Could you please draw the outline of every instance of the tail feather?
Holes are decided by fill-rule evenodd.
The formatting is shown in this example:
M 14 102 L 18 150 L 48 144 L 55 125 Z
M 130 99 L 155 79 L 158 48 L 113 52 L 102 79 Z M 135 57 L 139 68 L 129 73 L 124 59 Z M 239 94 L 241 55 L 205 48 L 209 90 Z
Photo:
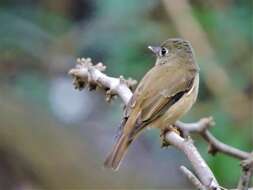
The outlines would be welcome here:
M 129 146 L 136 136 L 137 134 L 133 131 L 135 131 L 136 121 L 139 116 L 138 111 L 138 109 L 135 109 L 137 110 L 131 112 L 131 117 L 127 118 L 125 118 L 122 122 L 119 135 L 111 153 L 109 154 L 104 163 L 104 165 L 106 168 L 110 168 L 114 170 L 117 170 L 119 167 L 121 162 L 125 155 L 127 151 Z
M 114 170 L 117 170 L 119 168 L 121 161 L 125 155 L 127 151 L 129 144 L 130 146 L 131 141 L 128 136 L 122 134 L 118 139 L 118 140 L 113 149 L 113 150 L 106 159 L 104 163 L 104 165 L 106 168 L 110 168 Z

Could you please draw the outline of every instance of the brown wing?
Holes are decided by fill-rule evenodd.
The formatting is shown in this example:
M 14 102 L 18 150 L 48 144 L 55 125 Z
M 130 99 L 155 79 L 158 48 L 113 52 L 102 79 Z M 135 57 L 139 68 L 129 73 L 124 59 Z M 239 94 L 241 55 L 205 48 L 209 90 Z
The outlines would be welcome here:
M 141 118 L 143 122 L 147 122 L 148 123 L 152 121 L 165 112 L 187 92 L 191 89 L 195 75 L 189 74 L 191 73 L 177 72 L 171 72 L 170 75 L 171 80 L 167 81 L 163 84 L 162 83 L 164 82 L 161 82 L 163 88 L 159 89 L 156 93 L 154 93 L 151 88 L 147 93 L 147 97 L 143 102 L 141 106 Z
M 132 117 L 132 115 L 137 113 L 136 110 L 139 109 L 138 113 L 138 117 L 135 125 L 128 129 L 124 128 L 124 131 L 131 131 L 131 136 L 139 132 L 141 129 L 164 113 L 172 105 L 182 97 L 184 93 L 188 91 L 191 88 L 195 73 L 180 69 L 176 66 L 157 65 L 148 72 L 144 77 L 138 86 L 129 104 L 127 105 L 125 113 L 125 119 L 127 120 Z M 169 80 L 165 79 L 169 78 Z

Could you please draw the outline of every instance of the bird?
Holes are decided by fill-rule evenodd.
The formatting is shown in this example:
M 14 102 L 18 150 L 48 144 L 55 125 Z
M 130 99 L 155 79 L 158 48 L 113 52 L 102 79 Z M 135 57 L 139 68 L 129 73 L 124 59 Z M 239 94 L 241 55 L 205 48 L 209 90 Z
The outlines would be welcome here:
M 197 99 L 199 86 L 199 67 L 196 62 L 195 59 L 194 51 L 190 42 L 180 38 L 169 38 L 158 46 L 147 46 L 155 54 L 156 60 L 154 65 L 144 76 L 136 88 L 129 102 L 125 107 L 119 133 L 116 139 L 116 142 L 112 150 L 105 160 L 104 165 L 105 168 L 109 168 L 116 171 L 119 167 L 122 160 L 126 154 L 130 144 L 147 128 L 157 128 L 161 130 L 161 132 L 168 130 L 173 130 L 173 124 L 187 112 L 188 112 Z

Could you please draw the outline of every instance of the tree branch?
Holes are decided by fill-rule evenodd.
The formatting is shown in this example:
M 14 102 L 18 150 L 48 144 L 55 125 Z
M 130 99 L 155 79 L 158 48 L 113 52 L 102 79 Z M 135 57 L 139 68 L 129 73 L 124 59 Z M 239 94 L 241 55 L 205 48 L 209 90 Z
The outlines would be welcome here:
M 207 190 L 205 187 L 193 173 L 188 169 L 184 166 L 180 166 L 180 170 L 182 171 L 185 176 L 186 174 L 186 176 L 193 185 L 199 190 Z
M 184 123 L 180 121 L 176 121 L 176 126 L 181 130 L 184 135 L 188 135 L 190 133 L 198 133 L 209 145 L 209 147 L 208 152 L 213 155 L 214 155 L 218 152 L 220 152 L 227 155 L 244 161 L 241 162 L 242 172 L 242 174 L 240 178 L 238 186 L 238 190 L 247 190 L 249 186 L 251 177 L 253 172 L 253 153 L 249 153 L 225 144 L 220 141 L 213 136 L 208 129 L 215 124 L 212 117 L 208 117 L 210 118 L 203 118 L 198 121 L 199 122 L 191 123 Z
M 176 122 L 176 126 L 180 129 L 181 129 L 184 134 L 194 133 L 198 133 L 204 140 L 208 142 L 209 146 L 209 148 L 208 152 L 213 155 L 214 155 L 218 152 L 220 152 L 238 159 L 243 160 L 249 158 L 250 154 L 250 153 L 243 151 L 223 143 L 214 137 L 208 130 L 210 127 L 214 125 L 214 122 L 212 117 L 207 117 L 209 118 L 203 118 L 197 122 L 193 123 L 185 123 L 178 121 Z
M 137 82 L 137 81 L 130 78 L 126 80 L 121 76 L 118 78 L 110 77 L 101 72 L 106 70 L 106 66 L 101 63 L 99 63 L 95 65 L 92 63 L 90 58 L 80 58 L 82 59 L 77 59 L 77 63 L 76 67 L 70 70 L 68 73 L 74 77 L 73 83 L 76 89 L 77 89 L 81 90 L 87 86 L 89 90 L 94 90 L 98 88 L 105 90 L 106 94 L 106 101 L 111 101 L 111 100 L 114 96 L 119 95 L 125 104 L 127 104 L 131 98 L 132 94 L 131 90 L 133 87 Z
M 167 132 L 166 136 L 165 136 L 167 141 L 172 145 L 181 150 L 186 156 L 190 162 L 194 169 L 198 177 L 203 184 L 209 189 L 220 189 L 217 181 L 215 177 L 210 169 L 194 145 L 192 140 L 189 138 L 185 139 L 179 136 L 177 133 L 173 132 Z
M 101 72 L 105 70 L 105 66 L 101 63 L 93 65 L 90 58 L 84 59 L 77 59 L 78 64 L 75 68 L 70 70 L 68 73 L 74 77 L 74 84 L 76 89 L 83 89 L 86 85 L 90 90 L 100 88 L 106 91 L 107 98 L 108 102 L 114 95 L 119 95 L 125 104 L 127 104 L 132 96 L 131 87 L 137 82 L 131 79 L 126 81 L 122 76 L 120 79 L 110 77 Z M 169 143 L 182 151 L 186 156 L 192 165 L 197 175 L 201 182 L 206 188 L 211 189 L 220 190 L 218 183 L 212 172 L 190 139 L 185 139 L 178 134 L 172 131 L 170 131 L 165 134 L 166 139 Z
M 238 190 L 247 190 L 250 184 L 251 177 L 253 172 L 253 154 L 252 152 L 248 159 L 242 161 L 241 164 L 242 170 L 242 174 L 240 178 L 238 186 Z

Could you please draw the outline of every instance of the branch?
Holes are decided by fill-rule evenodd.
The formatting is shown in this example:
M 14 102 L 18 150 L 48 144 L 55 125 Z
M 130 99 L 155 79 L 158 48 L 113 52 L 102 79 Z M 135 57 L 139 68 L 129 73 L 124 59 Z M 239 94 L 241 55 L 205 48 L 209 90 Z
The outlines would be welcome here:
M 210 118 L 203 118 L 197 122 L 195 123 L 185 123 L 178 121 L 176 122 L 176 126 L 185 134 L 193 133 L 197 133 L 202 136 L 203 139 L 208 142 L 209 146 L 209 148 L 208 152 L 213 155 L 214 155 L 218 152 L 220 152 L 238 159 L 243 160 L 249 158 L 250 154 L 251 153 L 246 152 L 225 144 L 220 141 L 213 136 L 207 129 L 214 125 L 214 122 L 212 117 L 208 117 Z
M 209 189 L 220 189 L 217 181 L 215 177 L 210 169 L 194 145 L 192 140 L 190 138 L 186 139 L 180 137 L 177 133 L 173 132 L 167 132 L 166 136 L 166 141 L 167 141 L 172 145 L 181 150 L 186 156 L 192 165 L 197 175 L 202 183 Z
M 112 96 L 119 95 L 125 104 L 127 104 L 132 96 L 131 87 L 137 82 L 131 79 L 126 80 L 121 77 L 119 79 L 108 76 L 101 72 L 105 70 L 105 66 L 101 63 L 96 64 L 98 65 L 93 65 L 90 58 L 85 59 L 83 58 L 77 60 L 78 64 L 75 68 L 70 70 L 68 73 L 74 77 L 74 82 L 75 88 L 82 90 L 86 85 L 90 90 L 100 88 L 106 91 L 107 100 L 111 100 Z M 184 153 L 192 165 L 198 177 L 203 185 L 209 189 L 213 189 L 220 190 L 218 183 L 209 167 L 201 156 L 191 140 L 182 138 L 179 134 L 174 132 L 170 131 L 165 134 L 166 140 Z
M 242 170 L 242 174 L 240 178 L 238 186 L 238 190 L 247 190 L 250 184 L 251 177 L 253 172 L 253 153 L 251 153 L 251 156 L 247 159 L 242 161 L 241 164 Z
M 193 123 L 185 123 L 178 121 L 176 122 L 176 126 L 181 130 L 184 135 L 188 135 L 190 133 L 197 133 L 202 136 L 203 139 L 207 141 L 209 145 L 209 150 L 207 151 L 213 155 L 214 155 L 218 152 L 220 152 L 238 159 L 243 160 L 241 163 L 242 170 L 242 174 L 240 178 L 238 186 L 238 190 L 247 190 L 249 186 L 251 177 L 253 172 L 253 153 L 249 154 L 251 153 L 246 152 L 225 144 L 220 141 L 213 136 L 208 130 L 210 127 L 214 125 L 214 122 L 212 117 L 208 117 L 210 118 L 203 118 L 197 122 Z
M 98 88 L 105 90 L 106 94 L 106 101 L 111 101 L 111 100 L 114 96 L 119 95 L 125 104 L 127 104 L 131 98 L 132 94 L 131 90 L 133 86 L 138 82 L 130 78 L 127 80 L 123 78 L 123 75 L 118 78 L 116 78 L 110 77 L 101 72 L 106 70 L 106 66 L 101 63 L 99 63 L 95 65 L 92 63 L 90 58 L 80 58 L 82 59 L 77 59 L 77 63 L 76 67 L 70 70 L 68 73 L 74 77 L 73 85 L 74 83 L 75 88 L 81 90 L 87 86 L 89 90 L 94 90 Z
M 188 169 L 184 166 L 181 166 L 180 169 L 193 185 L 199 190 L 207 190 L 195 175 Z

